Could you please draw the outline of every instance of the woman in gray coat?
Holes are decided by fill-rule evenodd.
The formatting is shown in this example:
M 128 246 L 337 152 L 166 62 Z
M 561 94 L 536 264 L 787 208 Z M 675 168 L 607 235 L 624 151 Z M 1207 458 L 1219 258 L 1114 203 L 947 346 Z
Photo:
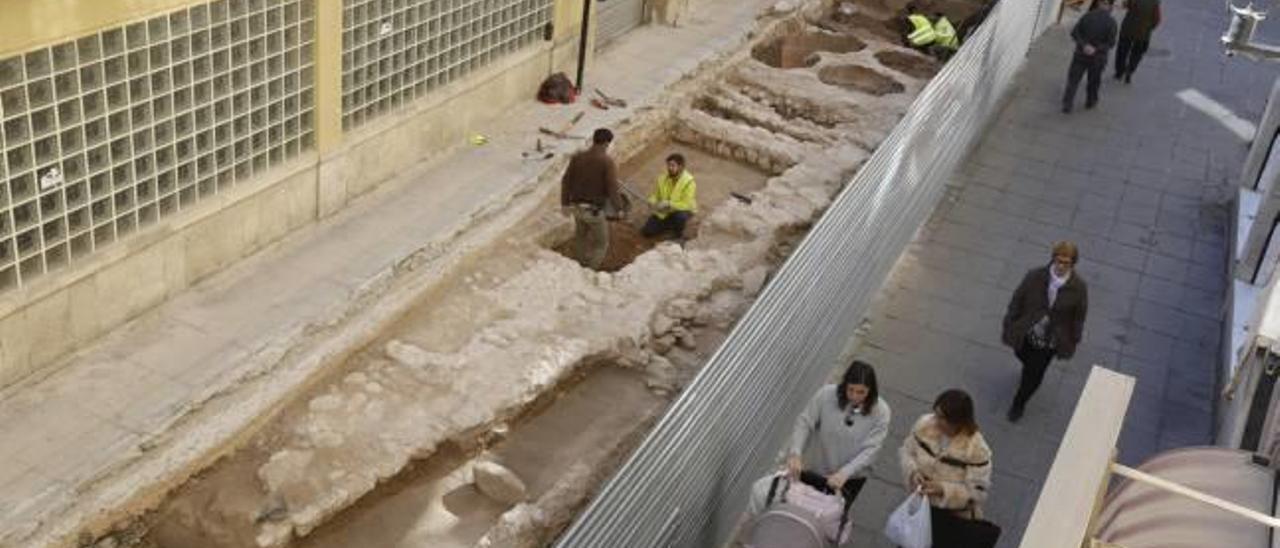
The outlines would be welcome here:
M 1078 248 L 1073 242 L 1063 241 L 1053 245 L 1051 264 L 1030 270 L 1025 276 L 1010 300 L 1003 320 L 1002 341 L 1013 349 L 1022 366 L 1020 383 L 1007 417 L 1011 421 L 1017 421 L 1022 417 L 1026 403 L 1040 385 L 1046 370 L 1053 358 L 1070 359 L 1083 335 L 1083 327 L 1087 311 L 1087 286 L 1075 269 L 1078 259 Z
M 891 417 L 890 406 L 878 395 L 878 384 L 874 370 L 869 364 L 855 359 L 846 370 L 839 384 L 826 385 L 819 389 L 797 419 L 792 434 L 786 468 L 790 476 L 818 489 L 833 493 L 842 493 L 848 505 L 857 497 L 888 433 Z M 755 483 L 750 503 L 752 514 L 760 513 L 767 503 L 767 495 L 773 476 L 768 476 Z

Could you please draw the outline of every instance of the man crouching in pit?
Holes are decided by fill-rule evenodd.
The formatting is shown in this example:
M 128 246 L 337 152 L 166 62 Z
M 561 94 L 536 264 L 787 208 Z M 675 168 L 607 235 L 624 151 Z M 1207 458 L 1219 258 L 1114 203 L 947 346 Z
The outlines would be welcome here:
M 653 212 L 642 227 L 642 235 L 647 238 L 654 238 L 669 233 L 682 243 L 685 239 L 684 232 L 689 220 L 696 211 L 696 185 L 693 175 L 687 170 L 685 157 L 677 152 L 667 156 L 665 172 L 659 176 L 647 200 Z

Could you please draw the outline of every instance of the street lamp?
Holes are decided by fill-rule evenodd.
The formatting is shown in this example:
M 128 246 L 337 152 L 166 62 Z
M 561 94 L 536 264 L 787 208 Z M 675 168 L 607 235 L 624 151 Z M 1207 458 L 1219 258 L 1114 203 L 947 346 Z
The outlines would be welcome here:
M 1251 3 L 1243 8 L 1228 4 L 1231 15 L 1231 19 L 1228 29 L 1221 39 L 1226 49 L 1226 53 L 1229 57 L 1238 53 L 1250 58 L 1260 60 L 1275 59 L 1280 58 L 1280 46 L 1252 42 L 1254 32 L 1257 26 L 1267 16 L 1264 12 L 1254 9 Z

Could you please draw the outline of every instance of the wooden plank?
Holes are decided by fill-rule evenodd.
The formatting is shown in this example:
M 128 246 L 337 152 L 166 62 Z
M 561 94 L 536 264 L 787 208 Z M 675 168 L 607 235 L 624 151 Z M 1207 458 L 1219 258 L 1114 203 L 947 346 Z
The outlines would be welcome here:
M 1113 454 L 1123 423 L 1134 385 L 1134 378 L 1095 365 L 1092 369 L 1056 456 L 1020 545 L 1024 548 L 1077 548 L 1085 544 L 1098 492 L 1108 477 Z

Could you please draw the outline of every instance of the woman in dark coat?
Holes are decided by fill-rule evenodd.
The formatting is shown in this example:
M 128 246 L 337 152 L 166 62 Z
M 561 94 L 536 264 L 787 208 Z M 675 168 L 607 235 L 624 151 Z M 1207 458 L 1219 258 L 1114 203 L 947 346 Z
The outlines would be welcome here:
M 1083 336 L 1083 327 L 1087 311 L 1087 290 L 1085 282 L 1074 270 L 1078 259 L 1078 248 L 1073 242 L 1064 241 L 1053 245 L 1051 264 L 1030 270 L 1012 296 L 1003 320 L 1002 341 L 1011 347 L 1022 364 L 1022 373 L 1017 393 L 1008 412 L 1008 419 L 1015 422 L 1021 418 L 1027 401 L 1039 387 L 1048 366 L 1054 357 L 1070 360 Z

